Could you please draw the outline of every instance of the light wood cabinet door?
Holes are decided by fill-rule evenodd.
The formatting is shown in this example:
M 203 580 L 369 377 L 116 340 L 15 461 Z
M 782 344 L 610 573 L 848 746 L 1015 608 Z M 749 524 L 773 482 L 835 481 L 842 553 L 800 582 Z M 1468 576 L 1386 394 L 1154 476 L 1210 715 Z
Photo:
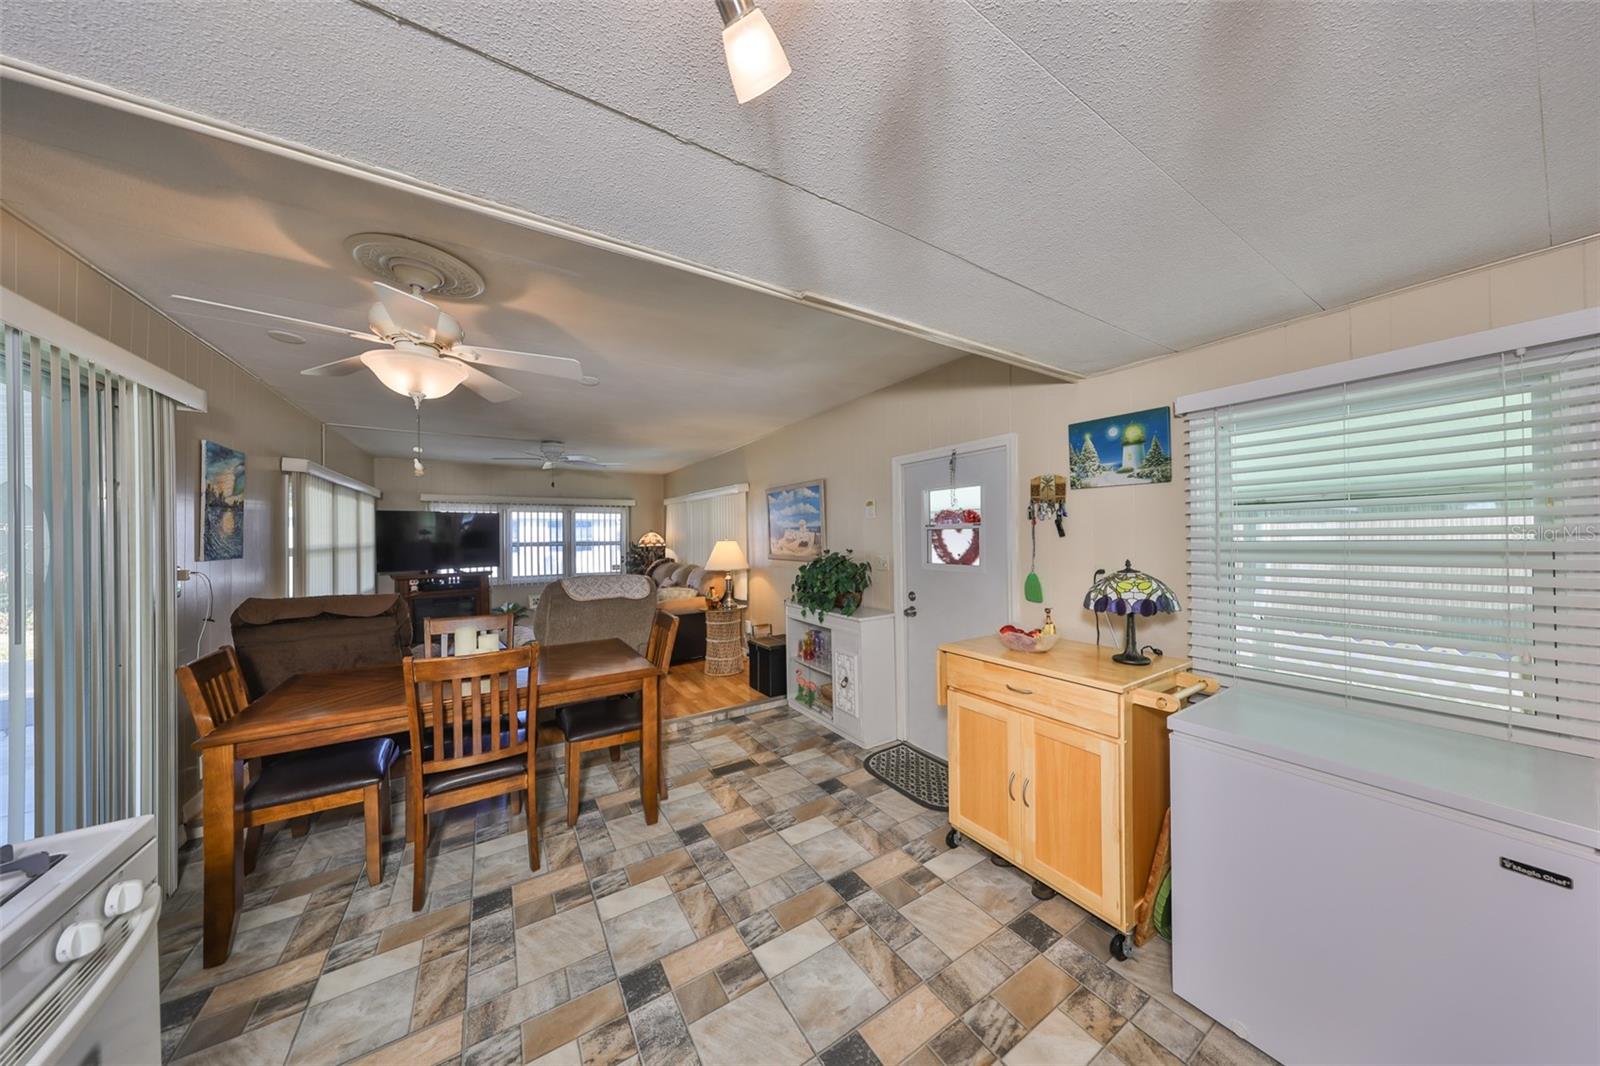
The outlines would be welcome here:
M 958 690 L 951 690 L 948 695 L 951 822 L 955 827 L 989 851 L 1016 863 L 1022 854 L 1022 823 L 1018 789 L 1021 779 L 1022 736 L 1025 714 Z
M 1022 731 L 1024 789 L 1022 793 L 1023 866 L 1050 884 L 1103 915 L 1121 919 L 1120 860 L 1119 748 L 1116 742 L 1095 734 L 1029 716 Z

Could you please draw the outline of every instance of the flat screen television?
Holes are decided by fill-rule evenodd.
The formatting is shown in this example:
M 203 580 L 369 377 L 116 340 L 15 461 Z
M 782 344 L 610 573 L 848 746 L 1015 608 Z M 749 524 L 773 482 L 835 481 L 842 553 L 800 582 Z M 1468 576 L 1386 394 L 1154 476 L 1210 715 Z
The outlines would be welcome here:
M 495 513 L 450 513 L 442 512 L 378 510 L 375 514 L 376 568 L 379 573 L 444 570 L 498 565 L 500 553 L 499 515 Z

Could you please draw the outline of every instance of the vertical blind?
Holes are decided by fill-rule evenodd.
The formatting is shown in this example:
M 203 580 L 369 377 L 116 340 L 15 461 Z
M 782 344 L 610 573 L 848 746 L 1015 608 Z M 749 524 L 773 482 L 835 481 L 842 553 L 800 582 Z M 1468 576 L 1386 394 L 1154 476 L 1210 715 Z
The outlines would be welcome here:
M 288 577 L 289 595 L 297 596 L 368 593 L 375 591 L 375 496 L 370 492 L 327 479 L 313 470 L 294 470 L 285 474 L 289 504 L 287 511 Z
M 0 445 L 4 450 L 4 582 L 0 589 L 0 624 L 6 625 L 0 716 L 4 736 L 2 833 L 10 842 L 139 814 L 156 814 L 164 883 L 172 884 L 176 868 L 176 827 L 174 639 L 175 558 L 174 403 L 171 399 L 7 324 L 4 328 Z
M 625 506 L 431 501 L 428 508 L 435 511 L 462 513 L 499 513 L 501 522 L 501 564 L 495 567 L 469 568 L 488 572 L 495 583 L 529 583 L 547 581 L 569 576 L 621 572 L 629 530 L 629 508 Z
M 666 501 L 666 538 L 668 547 L 679 561 L 703 565 L 709 557 L 714 544 L 721 540 L 735 540 L 749 560 L 747 501 L 747 492 L 742 488 L 717 490 Z
M 1230 678 L 1335 694 L 1436 724 L 1594 755 L 1600 753 L 1600 341 L 1592 337 L 1191 414 L 1187 428 L 1191 653 L 1199 667 Z

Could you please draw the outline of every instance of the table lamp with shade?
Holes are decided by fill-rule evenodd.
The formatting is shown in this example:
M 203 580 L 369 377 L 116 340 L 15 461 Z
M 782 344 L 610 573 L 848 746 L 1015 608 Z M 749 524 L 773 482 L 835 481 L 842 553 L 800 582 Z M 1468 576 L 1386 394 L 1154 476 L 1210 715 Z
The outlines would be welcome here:
M 638 550 L 636 559 L 631 560 L 638 568 L 637 572 L 645 572 L 651 566 L 665 557 L 666 541 L 661 532 L 650 530 L 640 536 L 634 544 Z
M 1182 609 L 1178 597 L 1159 579 L 1133 568 L 1130 560 L 1125 560 L 1124 569 L 1109 573 L 1099 569 L 1083 601 L 1084 609 L 1100 614 L 1126 617 L 1126 640 L 1122 652 L 1112 656 L 1113 661 L 1129 665 L 1149 665 L 1151 660 L 1140 652 L 1136 632 L 1136 619 L 1164 613 L 1177 613 Z
M 743 550 L 735 540 L 722 540 L 715 543 L 705 567 L 708 571 L 723 571 L 725 575 L 725 583 L 722 598 L 718 605 L 722 610 L 731 609 L 735 604 L 733 589 L 734 572 L 747 570 L 749 566 Z

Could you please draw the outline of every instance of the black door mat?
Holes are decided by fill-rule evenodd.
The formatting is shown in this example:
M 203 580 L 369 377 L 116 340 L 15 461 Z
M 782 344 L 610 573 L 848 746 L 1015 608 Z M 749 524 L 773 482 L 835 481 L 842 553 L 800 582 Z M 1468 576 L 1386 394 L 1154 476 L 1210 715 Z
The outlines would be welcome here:
M 905 742 L 897 742 L 868 755 L 863 763 L 868 772 L 917 803 L 930 809 L 942 811 L 948 810 L 949 773 L 947 763 L 920 750 Z

